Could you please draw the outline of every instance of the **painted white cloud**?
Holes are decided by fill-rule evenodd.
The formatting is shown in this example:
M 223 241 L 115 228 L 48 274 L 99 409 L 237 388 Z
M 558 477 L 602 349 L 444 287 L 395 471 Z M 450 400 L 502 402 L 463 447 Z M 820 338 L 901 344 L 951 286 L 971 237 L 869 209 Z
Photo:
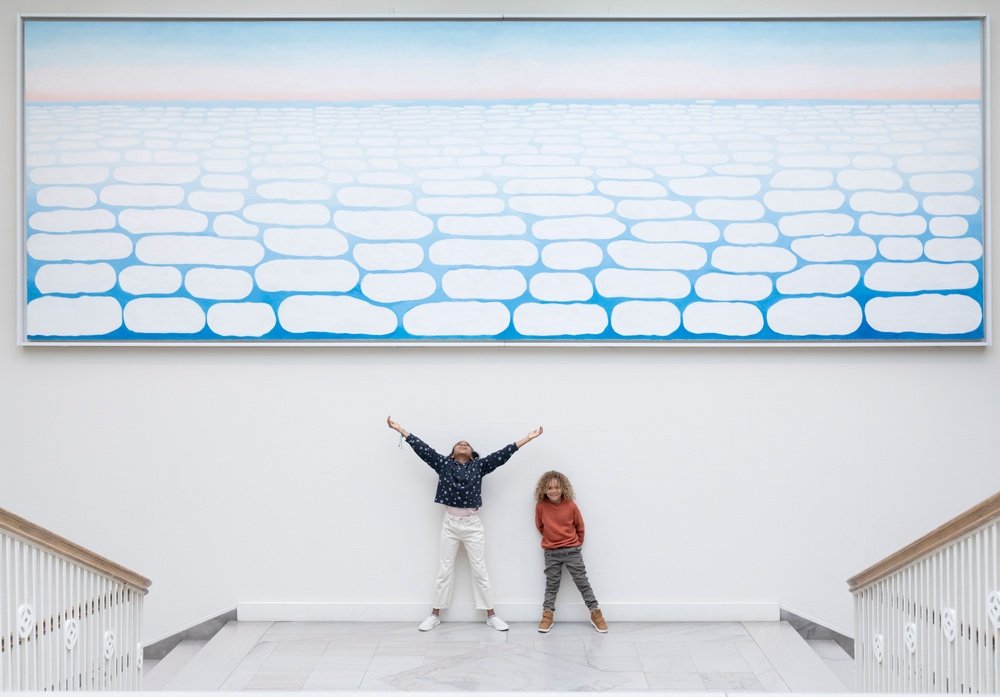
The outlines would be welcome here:
M 419 245 L 406 242 L 371 244 L 362 243 L 354 246 L 354 259 L 360 267 L 368 271 L 404 271 L 418 267 L 424 261 L 424 249 Z
M 680 312 L 672 303 L 666 302 L 644 301 L 627 301 L 618 304 L 613 309 L 611 315 L 611 326 L 613 331 L 621 336 L 654 336 L 661 337 L 670 335 L 679 328 L 681 320 Z
M 536 196 L 516 196 L 509 199 L 509 204 L 512 209 L 521 212 L 539 216 L 550 216 L 601 215 L 611 212 L 614 208 L 614 203 L 609 199 L 598 196 L 558 196 L 554 195 L 548 196 L 538 195 Z
M 560 270 L 576 270 L 595 267 L 600 265 L 603 259 L 603 252 L 599 246 L 590 242 L 555 242 L 544 246 L 541 255 L 542 263 L 548 268 Z
M 623 240 L 610 243 L 607 248 L 607 252 L 616 263 L 626 268 L 647 269 L 693 270 L 702 268 L 707 261 L 707 252 L 702 248 L 693 244 L 679 243 L 648 243 Z
M 646 298 L 670 298 L 677 299 L 685 297 L 690 293 L 691 287 L 690 281 L 681 273 L 674 271 L 628 270 L 618 269 L 604 269 L 598 273 L 595 282 L 598 293 L 605 297 Z
M 925 256 L 934 261 L 946 262 L 967 261 L 975 261 L 983 257 L 983 245 L 977 240 L 973 238 L 949 239 L 944 238 L 929 240 L 924 246 Z
M 665 200 L 640 200 L 631 199 L 621 201 L 617 206 L 617 213 L 622 218 L 639 220 L 648 219 L 660 219 L 681 218 L 690 214 L 692 209 L 689 205 L 681 201 Z M 701 217 L 710 217 L 702 215 Z
M 850 164 L 850 158 L 840 155 L 816 154 L 800 154 L 798 155 L 788 155 L 779 157 L 778 162 L 782 167 L 790 169 L 838 169 L 846 167 Z
M 936 217 L 931 219 L 930 224 L 930 231 L 933 235 L 941 237 L 956 237 L 964 235 L 968 232 L 969 226 L 968 222 L 965 218 L 959 217 Z
M 532 225 L 532 233 L 536 238 L 546 240 L 577 239 L 611 239 L 619 236 L 627 230 L 625 224 L 613 218 L 583 216 L 563 219 L 558 218 L 539 221 Z
M 112 266 L 105 263 L 87 264 L 71 263 L 69 264 L 47 264 L 40 267 L 35 275 L 34 281 L 39 291 L 44 294 L 55 293 L 101 293 L 112 289 L 117 281 L 117 276 Z
M 438 168 L 421 170 L 418 174 L 419 178 L 426 180 L 466 180 L 481 177 L 484 173 L 482 169 L 473 167 L 467 167 L 465 168 Z
M 923 255 L 923 244 L 920 240 L 913 237 L 886 237 L 879 240 L 878 247 L 879 253 L 883 258 L 893 261 L 911 261 L 917 259 Z
M 789 237 L 795 237 L 821 235 L 843 235 L 849 233 L 854 227 L 855 221 L 850 215 L 826 213 L 810 213 L 806 214 L 783 216 L 779 221 L 779 228 L 782 234 Z
M 271 331 L 276 325 L 276 319 L 274 311 L 271 306 L 265 303 L 252 303 L 218 303 L 211 306 L 208 311 L 207 316 L 208 327 L 214 333 L 220 336 L 243 337 L 260 337 Z
M 865 319 L 875 330 L 890 333 L 914 332 L 932 334 L 962 334 L 976 330 L 982 324 L 983 314 L 981 306 L 973 299 L 964 295 L 921 294 L 922 295 L 881 298 L 874 298 L 865 305 Z
M 910 177 L 910 187 L 915 191 L 923 193 L 960 193 L 970 190 L 975 185 L 972 177 L 966 174 L 954 174 L 942 173 L 940 174 L 921 174 Z
M 244 195 L 238 192 L 220 191 L 194 191 L 188 195 L 188 205 L 195 210 L 209 212 L 227 212 L 240 210 L 245 202 Z
M 160 233 L 195 233 L 205 231 L 208 226 L 208 218 L 204 214 L 186 209 L 172 208 L 163 209 L 125 209 L 119 213 L 118 220 L 121 227 L 132 234 Z
M 406 240 L 424 238 L 433 231 L 433 220 L 413 211 L 358 211 L 338 210 L 334 215 L 334 223 L 337 228 L 351 235 L 370 240 Z
M 209 237 L 165 235 L 163 236 L 142 238 L 136 243 L 135 250 L 136 257 L 141 261 L 148 264 L 199 264 L 223 266 L 253 266 L 259 263 L 264 255 L 264 249 L 258 242 L 250 240 L 218 239 Z
M 239 300 L 248 296 L 254 288 L 254 282 L 252 277 L 247 271 L 232 269 L 200 268 L 192 268 L 185 276 L 184 281 L 185 288 L 190 295 L 199 298 L 222 300 Z
M 208 174 L 201 177 L 199 184 L 206 189 L 231 190 L 244 190 L 249 188 L 249 182 L 248 178 L 242 175 L 230 174 Z M 260 186 L 257 193 L 260 195 Z
M 496 300 L 511 299 L 521 296 L 527 290 L 527 283 L 521 272 L 511 269 L 459 269 L 446 272 L 442 279 L 442 290 L 451 299 L 483 299 Z
M 182 281 L 182 274 L 177 268 L 166 266 L 151 266 L 133 265 L 122 269 L 118 275 L 118 283 L 122 290 L 132 295 L 163 294 L 172 294 L 180 288 Z
M 30 216 L 28 220 L 28 227 L 43 232 L 85 232 L 115 228 L 115 215 L 108 210 L 76 210 L 72 209 L 38 212 Z
M 324 174 L 324 170 L 318 166 L 301 165 L 284 167 L 278 166 L 269 166 L 255 167 L 250 173 L 252 178 L 258 180 L 316 180 L 322 178 Z
M 38 233 L 29 236 L 26 245 L 28 255 L 35 259 L 45 261 L 95 261 L 127 258 L 132 252 L 132 242 L 127 236 L 119 233 L 105 233 L 57 234 Z
M 590 167 L 576 166 L 502 166 L 489 169 L 489 174 L 497 178 L 520 179 L 547 178 L 568 178 L 589 177 L 594 173 Z M 426 174 L 422 172 L 421 175 L 427 178 Z M 448 177 L 450 178 L 466 178 L 462 177 Z
M 403 326 L 408 333 L 415 336 L 493 336 L 505 330 L 510 325 L 510 313 L 502 303 L 491 302 L 461 301 L 432 303 L 420 305 L 408 311 L 403 318 Z
M 567 335 L 576 336 L 602 333 L 608 327 L 608 316 L 602 307 L 589 304 L 576 304 L 524 303 L 515 309 L 513 318 L 514 326 L 521 335 L 528 336 L 543 336 L 547 337 Z
M 894 172 L 885 170 L 865 170 L 856 169 L 852 170 L 843 170 L 837 174 L 837 183 L 841 188 L 854 191 L 863 189 L 870 190 L 895 191 L 901 188 L 903 184 L 902 178 Z
M 162 334 L 193 334 L 202 330 L 206 323 L 205 313 L 197 303 L 187 298 L 139 298 L 130 301 L 124 306 L 123 317 L 125 326 L 131 331 L 137 333 Z
M 113 173 L 113 178 L 118 181 L 133 184 L 185 184 L 197 180 L 201 173 L 200 167 L 194 166 L 150 165 L 128 165 L 117 167 Z
M 560 273 L 543 272 L 535 274 L 531 279 L 529 287 L 530 293 L 537 300 L 564 302 L 589 300 L 593 295 L 593 287 L 590 280 L 583 274 L 570 272 Z
M 398 323 L 396 316 L 391 310 L 355 298 L 342 296 L 298 295 L 284 299 L 278 309 L 278 321 L 285 330 L 294 333 L 323 333 L 384 336 L 396 330 Z
M 459 265 L 501 267 L 512 266 L 531 266 L 538 260 L 538 251 L 534 245 L 525 241 L 506 241 L 454 239 L 436 242 L 430 247 L 429 254 L 431 261 L 436 264 L 452 266 Z
M 92 166 L 64 167 L 53 166 L 37 167 L 29 171 L 29 179 L 36 185 L 88 185 L 101 183 L 107 179 L 109 175 L 108 167 Z
M 821 189 L 829 187 L 834 181 L 833 173 L 828 170 L 810 169 L 790 169 L 777 172 L 770 180 L 769 187 L 777 189 Z
M 107 205 L 137 207 L 151 207 L 174 206 L 181 204 L 184 199 L 184 190 L 181 186 L 112 184 L 102 188 L 100 194 L 100 201 Z
M 890 292 L 908 292 L 938 290 L 965 289 L 974 287 L 979 282 L 979 274 L 974 265 L 965 263 L 956 263 L 914 262 L 910 263 L 876 262 L 869 267 L 864 276 L 864 284 L 872 290 Z
M 355 287 L 359 279 L 358 269 L 350 262 L 343 260 L 281 259 L 262 263 L 255 269 L 254 274 L 257 285 L 264 291 L 299 291 L 346 292 Z
M 53 186 L 39 189 L 36 195 L 36 201 L 39 206 L 65 208 L 89 208 L 97 203 L 97 196 L 91 189 L 84 187 L 69 187 Z
M 657 175 L 664 177 L 697 177 L 703 175 L 708 171 L 706 167 L 697 165 L 682 164 L 672 165 L 658 166 L 654 168 Z
M 857 301 L 852 298 L 813 297 L 785 299 L 777 301 L 767 310 L 767 324 L 776 333 L 788 336 L 842 336 L 850 334 L 860 328 L 862 320 L 862 310 Z
M 228 214 L 222 214 L 215 217 L 213 221 L 212 228 L 215 233 L 222 237 L 256 237 L 259 233 L 259 226 L 247 222 L 236 216 Z
M 295 204 L 281 203 L 258 203 L 249 205 L 242 212 L 243 216 L 250 221 L 264 224 L 285 225 L 321 226 L 327 224 L 330 220 L 330 210 L 324 205 L 312 203 L 299 203 Z
M 859 155 L 853 158 L 852 165 L 858 169 L 886 169 L 893 166 L 893 159 L 879 155 Z
M 26 332 L 28 336 L 49 336 L 62 337 L 99 336 L 108 334 L 119 328 L 122 323 L 122 308 L 114 298 L 85 296 L 74 298 L 68 298 L 47 296 L 35 299 L 28 303 L 26 309 Z
M 786 249 L 767 246 L 746 246 L 742 247 L 728 246 L 719 246 L 712 251 L 711 265 L 722 271 L 738 273 L 755 273 L 782 272 L 787 271 L 795 267 L 797 263 L 796 256 Z
M 697 296 L 706 300 L 727 301 L 759 301 L 769 296 L 772 291 L 772 282 L 770 278 L 764 275 L 756 274 L 739 274 L 707 273 L 698 277 L 695 283 L 695 292 Z
M 650 221 L 634 224 L 631 231 L 634 236 L 642 240 L 652 242 L 672 242 L 677 241 L 700 242 L 713 242 L 719 239 L 720 233 L 718 228 L 715 224 L 705 221 L 686 220 L 682 221 Z
M 324 201 L 332 198 L 332 189 L 324 183 L 318 182 L 275 181 L 258 185 L 255 192 L 262 198 L 272 200 L 277 199 L 295 201 Z
M 869 235 L 884 236 L 913 236 L 923 234 L 927 226 L 927 222 L 925 218 L 919 215 L 896 216 L 892 215 L 883 215 L 872 213 L 863 214 L 858 223 L 860 231 Z
M 743 221 L 758 220 L 765 215 L 764 207 L 759 201 L 749 200 L 705 199 L 696 204 L 696 214 L 701 218 L 709 220 L 732 221 Z
M 786 213 L 835 210 L 843 205 L 845 198 L 844 194 L 838 190 L 771 190 L 764 194 L 764 203 L 771 211 Z
M 589 194 L 594 188 L 593 182 L 587 179 L 513 179 L 504 184 L 503 191 L 509 195 L 539 194 L 568 195 Z
M 368 186 L 349 186 L 339 190 L 336 195 L 338 200 L 342 205 L 358 207 L 389 208 L 404 206 L 410 204 L 413 199 L 412 193 L 406 189 L 372 187 Z
M 876 245 L 870 238 L 855 235 L 842 237 L 812 237 L 793 240 L 790 247 L 794 253 L 803 259 L 816 262 L 859 261 L 875 258 L 876 252 Z
M 648 179 L 654 177 L 654 172 L 646 168 L 628 167 L 611 167 L 598 169 L 596 172 L 598 176 L 603 179 L 612 179 L 635 180 Z
M 659 198 L 667 195 L 667 189 L 657 182 L 622 180 L 605 180 L 598 183 L 598 191 L 608 196 L 634 198 Z
M 348 248 L 348 243 L 345 237 L 339 232 L 331 228 L 270 228 L 264 231 L 263 241 L 266 247 L 276 253 L 291 256 L 322 257 L 334 257 L 345 253 Z
M 731 223 L 725 227 L 723 234 L 725 241 L 731 244 L 766 244 L 774 242 L 778 239 L 778 229 L 772 223 Z
M 889 193 L 870 191 L 864 191 L 853 194 L 850 198 L 849 204 L 852 209 L 859 212 L 870 212 L 890 214 L 905 214 L 916 210 L 918 203 L 915 197 L 907 193 Z
M 913 155 L 901 157 L 897 164 L 898 169 L 905 173 L 930 173 L 964 171 L 976 171 L 979 166 L 978 158 L 969 156 L 947 155 Z
M 976 197 L 964 195 L 931 195 L 923 199 L 923 208 L 928 214 L 937 216 L 970 215 L 978 213 L 980 209 L 980 202 Z
M 860 280 L 860 270 L 853 265 L 835 264 L 816 264 L 802 267 L 777 279 L 775 285 L 778 292 L 784 295 L 800 295 L 821 293 L 838 295 L 847 293 L 855 287 Z
M 760 310 L 754 305 L 736 302 L 693 302 L 686 307 L 683 314 L 683 324 L 686 330 L 694 334 L 717 334 L 725 336 L 750 336 L 758 333 L 763 329 L 764 323 Z
M 716 197 L 723 198 L 752 196 L 759 192 L 761 187 L 760 180 L 754 177 L 711 176 L 713 177 L 685 178 L 675 178 L 670 180 L 669 185 L 674 193 L 682 196 L 697 197 Z
M 507 236 L 524 234 L 526 227 L 524 221 L 516 216 L 443 216 L 437 220 L 438 229 L 443 233 L 453 235 L 484 236 Z
M 491 181 L 483 180 L 472 180 L 468 181 L 432 181 L 424 182 L 422 186 L 422 192 L 427 195 L 432 196 L 489 196 L 497 193 L 497 185 Z
M 425 299 L 436 291 L 436 283 L 433 277 L 428 274 L 420 272 L 409 273 L 374 273 L 366 274 L 362 280 L 361 285 L 362 293 L 368 298 L 377 302 L 388 303 L 403 301 Z

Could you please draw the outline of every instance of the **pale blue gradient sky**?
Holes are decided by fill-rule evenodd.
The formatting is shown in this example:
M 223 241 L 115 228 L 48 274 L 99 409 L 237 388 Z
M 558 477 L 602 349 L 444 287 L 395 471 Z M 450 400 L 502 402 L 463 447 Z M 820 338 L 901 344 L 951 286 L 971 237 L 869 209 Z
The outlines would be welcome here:
M 28 101 L 151 100 L 318 100 L 322 101 L 548 99 L 683 99 L 687 98 L 786 99 L 981 99 L 981 26 L 978 20 L 936 21 L 667 21 L 663 22 L 601 21 L 73 21 L 29 20 L 25 21 L 25 91 Z

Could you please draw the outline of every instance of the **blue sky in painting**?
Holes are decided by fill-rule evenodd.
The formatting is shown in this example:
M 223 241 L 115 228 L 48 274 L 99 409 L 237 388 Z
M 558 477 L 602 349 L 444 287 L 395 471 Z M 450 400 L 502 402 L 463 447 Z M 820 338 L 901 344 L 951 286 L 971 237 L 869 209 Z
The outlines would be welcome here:
M 977 20 L 935 21 L 679 21 L 649 22 L 615 21 L 79 21 L 29 20 L 25 22 L 25 83 L 28 100 L 136 99 L 319 99 L 334 94 L 339 100 L 393 98 L 461 99 L 466 98 L 694 98 L 979 98 L 981 85 L 981 23 Z

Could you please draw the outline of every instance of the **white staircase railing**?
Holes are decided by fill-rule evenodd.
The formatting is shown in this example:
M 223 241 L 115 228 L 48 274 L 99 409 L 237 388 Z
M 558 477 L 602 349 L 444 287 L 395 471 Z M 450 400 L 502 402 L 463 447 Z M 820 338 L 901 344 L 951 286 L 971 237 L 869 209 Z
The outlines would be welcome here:
M 11 513 L 0 508 L 0 691 L 105 690 L 139 690 L 141 682 L 142 649 L 141 645 L 142 605 L 150 581 Z
M 866 692 L 1000 693 L 1000 494 L 997 494 L 848 581 L 855 600 L 855 659 L 858 691 Z

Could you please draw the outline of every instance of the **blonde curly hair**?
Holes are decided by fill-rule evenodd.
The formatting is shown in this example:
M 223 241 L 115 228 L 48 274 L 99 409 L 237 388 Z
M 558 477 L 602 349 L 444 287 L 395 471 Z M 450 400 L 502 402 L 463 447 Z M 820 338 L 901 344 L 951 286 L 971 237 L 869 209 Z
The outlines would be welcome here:
M 562 489 L 562 501 L 573 501 L 575 497 L 574 489 L 567 476 L 558 471 L 552 470 L 544 473 L 539 479 L 535 488 L 535 499 L 537 503 L 547 499 L 545 489 L 549 483 L 553 480 L 557 481 Z

